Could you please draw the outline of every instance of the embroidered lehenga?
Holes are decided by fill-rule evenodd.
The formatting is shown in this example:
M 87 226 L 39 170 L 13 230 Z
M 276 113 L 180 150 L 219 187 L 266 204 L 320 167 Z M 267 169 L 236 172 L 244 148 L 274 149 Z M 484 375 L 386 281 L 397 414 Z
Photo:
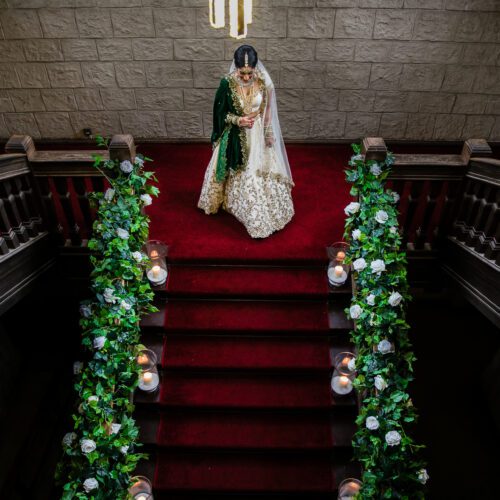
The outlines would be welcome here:
M 213 132 L 211 137 L 213 153 L 206 171 L 198 205 L 207 214 L 215 214 L 221 207 L 236 217 L 246 228 L 252 238 L 264 238 L 281 229 L 291 220 L 294 214 L 294 209 L 291 193 L 293 183 L 279 125 L 272 81 L 264 68 L 256 72 L 256 81 L 247 97 L 238 90 L 238 81 L 233 71 L 222 79 L 214 101 Z M 252 128 L 241 128 L 236 124 L 240 116 L 252 116 L 255 120 Z

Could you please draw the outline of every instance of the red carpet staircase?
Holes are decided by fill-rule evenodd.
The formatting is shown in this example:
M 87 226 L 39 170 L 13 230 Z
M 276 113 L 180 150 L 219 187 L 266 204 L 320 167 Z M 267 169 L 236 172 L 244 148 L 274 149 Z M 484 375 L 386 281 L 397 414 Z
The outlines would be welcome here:
M 172 265 L 166 287 L 156 291 L 156 300 L 160 311 L 143 320 L 143 343 L 156 352 L 161 363 L 161 387 L 156 395 L 136 393 L 136 417 L 141 429 L 141 439 L 151 459 L 140 470 L 154 481 L 155 499 L 276 498 L 332 499 L 340 480 L 356 473 L 351 462 L 351 441 L 357 409 L 355 395 L 333 398 L 330 387 L 333 355 L 349 349 L 348 332 L 351 326 L 343 311 L 351 296 L 350 286 L 332 291 L 328 289 L 325 264 L 311 261 L 311 267 L 276 267 L 276 262 L 270 261 L 270 265 L 246 266 Z

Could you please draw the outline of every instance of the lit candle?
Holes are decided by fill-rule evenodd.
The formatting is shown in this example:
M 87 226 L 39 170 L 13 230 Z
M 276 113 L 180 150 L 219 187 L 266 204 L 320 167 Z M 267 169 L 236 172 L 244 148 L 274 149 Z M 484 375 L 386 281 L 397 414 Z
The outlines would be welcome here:
M 345 257 L 345 252 L 341 251 L 340 250 L 337 254 L 337 257 L 336 257 L 338 261 L 343 261 Z
M 339 379 L 339 385 L 344 388 L 347 388 L 350 382 L 348 378 L 349 377 L 344 376 L 340 376 Z
M 137 358 L 138 363 L 141 365 L 143 365 L 148 364 L 149 360 L 148 356 L 145 354 L 139 354 L 139 355 Z
M 336 277 L 341 277 L 343 273 L 343 267 L 341 266 L 335 266 L 334 273 Z
M 156 265 L 152 267 L 152 274 L 154 279 L 158 279 L 160 275 L 161 269 L 161 267 L 157 265 Z
M 147 496 L 143 495 L 144 494 L 140 494 L 136 496 L 133 498 L 136 500 L 147 500 Z
M 331 388 L 336 394 L 343 395 L 350 393 L 353 389 L 353 384 L 349 377 L 342 375 L 335 375 L 332 379 L 331 384 Z
M 348 481 L 341 483 L 341 487 L 339 489 L 339 500 L 352 500 L 359 492 L 362 486 L 358 482 L 352 481 Z
M 152 382 L 153 378 L 153 374 L 149 372 L 145 372 L 143 375 L 143 380 L 145 385 L 150 385 Z
M 350 360 L 350 359 L 352 359 L 347 356 L 345 356 L 342 360 L 341 364 L 343 368 L 347 368 Z
M 155 250 L 153 250 L 150 255 L 150 258 L 153 259 L 154 259 L 158 258 L 158 254 L 159 255 L 157 251 Z

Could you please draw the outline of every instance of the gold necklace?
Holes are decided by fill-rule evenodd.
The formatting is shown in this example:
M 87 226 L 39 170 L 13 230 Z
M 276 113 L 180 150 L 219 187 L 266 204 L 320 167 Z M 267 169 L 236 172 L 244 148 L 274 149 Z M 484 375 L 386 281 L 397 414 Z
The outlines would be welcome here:
M 239 87 L 239 93 L 242 98 L 243 104 L 243 111 L 246 116 L 252 112 L 253 101 L 255 94 L 255 86 L 253 85 L 251 86 L 249 91 L 246 95 L 241 85 Z

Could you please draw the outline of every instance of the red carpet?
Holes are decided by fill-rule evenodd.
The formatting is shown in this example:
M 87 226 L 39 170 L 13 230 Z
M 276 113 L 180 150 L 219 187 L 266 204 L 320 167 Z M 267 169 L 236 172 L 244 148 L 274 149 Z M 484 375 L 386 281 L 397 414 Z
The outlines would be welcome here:
M 211 146 L 207 144 L 143 145 L 137 150 L 153 158 L 150 168 L 155 171 L 158 178 L 161 194 L 148 209 L 151 220 L 150 237 L 165 240 L 169 245 L 170 257 L 172 261 L 198 260 L 203 261 L 232 261 L 241 262 L 278 260 L 282 261 L 311 260 L 325 262 L 325 246 L 340 239 L 343 233 L 344 217 L 343 208 L 350 201 L 349 190 L 343 171 L 350 156 L 350 148 L 346 145 L 291 145 L 287 146 L 295 187 L 292 191 L 296 213 L 292 221 L 281 231 L 264 240 L 252 240 L 242 225 L 231 215 L 221 210 L 217 215 L 205 215 L 197 206 L 205 170 L 211 155 Z

